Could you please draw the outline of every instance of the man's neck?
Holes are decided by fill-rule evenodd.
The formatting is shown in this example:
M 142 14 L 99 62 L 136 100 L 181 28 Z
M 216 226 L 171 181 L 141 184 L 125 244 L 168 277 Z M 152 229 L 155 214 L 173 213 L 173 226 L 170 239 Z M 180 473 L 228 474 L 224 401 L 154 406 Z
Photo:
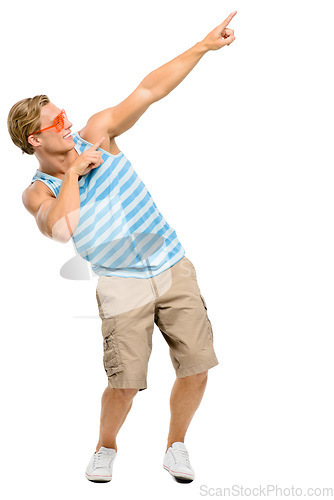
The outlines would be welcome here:
M 64 154 L 54 155 L 56 154 L 49 155 L 44 153 L 43 156 L 39 156 L 35 155 L 38 159 L 39 163 L 39 170 L 45 173 L 63 180 L 65 174 L 75 160 L 79 155 L 74 147 L 72 150 Z

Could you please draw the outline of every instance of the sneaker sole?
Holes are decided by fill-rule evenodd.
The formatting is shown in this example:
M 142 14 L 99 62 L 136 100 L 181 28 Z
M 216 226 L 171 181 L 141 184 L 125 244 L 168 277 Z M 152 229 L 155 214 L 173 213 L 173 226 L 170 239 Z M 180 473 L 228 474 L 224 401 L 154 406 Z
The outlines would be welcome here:
M 185 475 L 183 475 L 179 473 L 177 473 L 168 468 L 167 466 L 163 465 L 164 469 L 168 471 L 176 480 L 177 482 L 184 483 L 189 483 L 193 481 L 194 479 L 194 475 L 193 477 L 185 473 Z
M 111 481 L 112 477 L 113 476 L 100 476 L 88 475 L 86 472 L 85 474 L 87 479 L 92 482 L 107 482 Z

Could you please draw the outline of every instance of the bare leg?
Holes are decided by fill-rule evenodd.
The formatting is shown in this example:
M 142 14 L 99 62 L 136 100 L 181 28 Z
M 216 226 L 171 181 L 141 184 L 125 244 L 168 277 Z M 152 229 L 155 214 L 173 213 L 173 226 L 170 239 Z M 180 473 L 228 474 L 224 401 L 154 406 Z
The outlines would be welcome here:
M 101 446 L 115 449 L 117 452 L 116 437 L 131 408 L 134 396 L 138 391 L 138 389 L 116 389 L 107 387 L 102 395 L 99 440 L 96 449 L 97 452 Z
M 175 441 L 184 442 L 185 435 L 193 416 L 201 401 L 206 387 L 208 370 L 198 374 L 176 379 L 171 392 L 170 401 L 171 418 L 166 452 Z

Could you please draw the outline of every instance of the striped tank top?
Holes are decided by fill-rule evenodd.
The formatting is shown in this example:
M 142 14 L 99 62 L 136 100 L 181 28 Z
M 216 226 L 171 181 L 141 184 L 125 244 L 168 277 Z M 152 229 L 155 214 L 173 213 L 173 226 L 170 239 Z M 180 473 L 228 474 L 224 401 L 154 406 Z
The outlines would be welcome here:
M 176 233 L 160 213 L 149 192 L 135 171 L 131 163 L 121 150 L 116 156 L 98 147 L 102 155 L 103 163 L 78 179 L 80 198 L 80 216 L 78 225 L 72 236 L 73 243 L 79 255 L 90 263 L 92 270 L 98 275 L 125 277 L 147 278 L 157 275 L 177 263 L 185 255 L 185 250 L 179 241 Z M 37 170 L 31 182 L 38 180 L 44 182 L 57 198 L 62 183 L 60 179 Z M 93 145 L 82 138 L 76 131 L 72 135 L 78 155 Z

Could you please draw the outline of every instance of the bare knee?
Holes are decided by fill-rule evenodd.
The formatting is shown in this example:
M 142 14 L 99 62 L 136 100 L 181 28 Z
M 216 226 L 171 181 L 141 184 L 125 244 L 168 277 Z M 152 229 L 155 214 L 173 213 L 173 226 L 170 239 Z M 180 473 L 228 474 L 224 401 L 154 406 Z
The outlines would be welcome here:
M 208 377 L 208 370 L 207 370 L 205 371 L 204 371 L 193 376 L 200 382 L 206 382 L 206 381 Z
M 137 394 L 138 390 L 139 389 L 131 388 L 120 389 L 116 388 L 112 388 L 111 390 L 118 394 L 123 398 L 126 399 L 133 399 L 133 397 Z
M 104 392 L 103 397 L 107 398 L 112 397 L 116 397 L 123 400 L 132 400 L 137 393 L 139 389 L 131 388 L 113 388 L 107 387 Z

